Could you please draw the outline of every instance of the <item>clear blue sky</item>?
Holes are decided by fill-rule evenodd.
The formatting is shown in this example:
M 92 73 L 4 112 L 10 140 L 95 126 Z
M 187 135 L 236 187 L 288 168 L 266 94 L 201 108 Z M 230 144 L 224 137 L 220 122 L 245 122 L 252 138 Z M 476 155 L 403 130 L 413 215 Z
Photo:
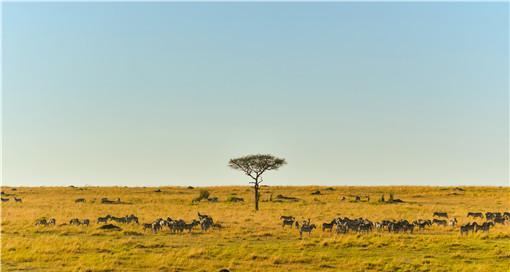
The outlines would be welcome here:
M 406 184 L 431 185 L 508 185 L 509 3 L 497 3 L 100 3 L 3 3 L 3 183 L 9 185 L 210 185 L 247 184 L 248 178 L 226 166 L 230 158 L 251 153 L 270 153 L 286 158 L 289 164 L 265 177 L 267 184 L 383 185 Z

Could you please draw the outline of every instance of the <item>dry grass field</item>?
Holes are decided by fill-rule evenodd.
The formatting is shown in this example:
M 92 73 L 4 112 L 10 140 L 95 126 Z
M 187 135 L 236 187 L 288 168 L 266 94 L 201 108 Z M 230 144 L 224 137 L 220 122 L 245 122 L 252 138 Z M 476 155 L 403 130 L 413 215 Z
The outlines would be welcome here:
M 368 234 L 334 234 L 317 229 L 300 239 L 297 229 L 282 229 L 279 216 L 292 215 L 301 220 L 309 218 L 318 225 L 339 216 L 368 218 L 373 221 L 388 219 L 432 219 L 433 211 L 443 211 L 458 219 L 460 224 L 473 220 L 466 217 L 467 211 L 510 211 L 510 188 L 506 187 L 300 187 L 262 187 L 260 211 L 254 213 L 252 188 L 232 187 L 188 188 L 182 187 L 161 187 L 161 192 L 155 192 L 156 188 L 90 187 L 1 188 L 11 200 L 2 203 L 1 218 L 1 245 L 2 271 L 217 271 L 225 267 L 233 271 L 510 271 L 510 225 L 498 225 L 488 233 L 479 233 L 461 236 L 458 228 L 434 226 L 424 231 L 416 231 L 412 234 L 394 234 L 374 231 Z M 222 225 L 224 229 L 201 232 L 198 227 L 191 233 L 174 234 L 164 231 L 154 234 L 148 231 L 144 232 L 141 225 L 120 225 L 121 231 L 98 230 L 97 217 L 109 214 L 116 216 L 135 214 L 140 218 L 140 223 L 150 222 L 159 217 L 181 218 L 187 221 L 197 218 L 197 212 L 208 214 Z M 209 190 L 211 197 L 219 197 L 218 203 L 207 202 L 192 203 L 202 189 Z M 75 217 L 92 219 L 91 226 L 58 226 Z M 391 193 L 405 202 L 390 204 L 376 202 L 382 193 Z M 57 226 L 34 226 L 34 220 L 43 216 L 56 218 Z M 274 201 L 278 194 L 300 198 L 298 202 L 281 202 L 269 201 L 272 193 Z M 123 204 L 101 204 L 99 200 L 104 197 L 115 199 L 120 198 Z M 246 202 L 236 203 L 225 202 L 232 195 L 244 198 Z M 355 195 L 370 196 L 370 202 L 353 202 Z M 13 196 L 23 198 L 23 203 L 14 203 Z M 76 198 L 85 198 L 87 203 L 75 203 Z M 320 190 L 322 195 L 311 195 L 315 190 Z

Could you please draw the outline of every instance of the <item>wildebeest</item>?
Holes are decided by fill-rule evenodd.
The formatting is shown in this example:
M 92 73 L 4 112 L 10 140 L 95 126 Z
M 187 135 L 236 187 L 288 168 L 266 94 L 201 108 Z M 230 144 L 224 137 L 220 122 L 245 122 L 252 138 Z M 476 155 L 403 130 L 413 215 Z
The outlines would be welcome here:
M 15 202 L 17 202 L 21 203 L 22 201 L 22 199 L 20 198 L 14 197 Z
M 48 220 L 48 225 L 55 225 L 56 223 L 56 219 L 54 218 L 52 218 Z
M 75 200 L 75 203 L 84 203 L 87 201 L 83 198 L 79 198 Z
M 78 218 L 74 218 L 70 220 L 69 224 L 72 225 L 80 225 L 81 223 L 79 219 Z
M 9 198 L 1 198 L 1 201 L 4 202 L 8 202 L 9 200 Z
M 434 211 L 433 216 L 442 217 L 444 217 L 448 218 L 448 216 L 446 212 L 435 212 Z
M 483 214 L 480 212 L 468 212 L 467 217 L 480 218 L 484 219 L 483 218 Z
M 440 226 L 447 226 L 447 222 L 448 224 L 447 220 L 445 220 L 433 219 L 432 223 L 437 225 Z

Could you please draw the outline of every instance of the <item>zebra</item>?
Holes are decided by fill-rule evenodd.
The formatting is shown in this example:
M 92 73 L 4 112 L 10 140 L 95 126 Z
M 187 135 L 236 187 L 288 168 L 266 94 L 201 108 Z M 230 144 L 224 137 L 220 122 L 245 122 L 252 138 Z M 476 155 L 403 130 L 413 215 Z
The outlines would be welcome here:
M 440 226 L 446 226 L 447 224 L 447 220 L 443 220 L 433 219 L 432 223 L 437 225 Z
M 144 223 L 143 226 L 143 230 L 146 231 L 147 229 L 152 230 L 152 223 Z
M 494 223 L 492 222 L 484 222 L 484 223 L 476 228 L 475 230 L 477 233 L 479 229 L 480 230 L 483 232 L 487 232 L 491 229 L 490 228 L 494 226 Z
M 131 215 L 125 217 L 126 223 L 136 222 L 134 223 L 139 224 L 138 217 L 134 216 L 136 215 L 131 214 Z
M 56 219 L 54 218 L 50 218 L 52 219 L 48 220 L 48 225 L 55 225 L 56 223 Z
M 505 220 L 507 220 L 503 217 L 496 217 L 498 218 L 494 218 L 493 221 L 496 225 L 496 223 L 501 224 L 505 224 Z
M 153 233 L 157 233 L 162 228 L 164 220 L 161 218 L 159 218 L 154 221 L 154 222 L 150 224 L 150 229 L 151 229 Z M 145 226 L 144 227 L 145 229 Z
M 14 197 L 15 202 L 17 202 L 21 203 L 22 201 L 22 199 L 20 198 Z
M 88 219 L 83 219 L 80 223 L 84 225 L 89 226 L 90 222 L 90 220 Z
M 457 219 L 455 218 L 453 218 L 449 220 L 448 225 L 454 227 L 455 227 L 457 223 Z
M 442 217 L 444 217 L 448 218 L 448 216 L 446 212 L 435 212 L 434 211 L 433 216 Z
M 74 218 L 70 220 L 69 224 L 72 225 L 80 225 L 81 223 L 79 219 L 78 218 Z
M 127 221 L 126 217 L 118 217 L 112 216 L 111 215 L 110 220 L 114 221 L 118 223 L 127 223 Z
M 417 225 L 419 230 L 424 230 L 427 225 L 429 226 L 433 225 L 432 224 L 430 220 L 423 220 L 419 219 L 421 220 L 413 221 L 413 223 L 416 227 Z
M 336 220 L 335 219 L 333 220 L 329 223 L 326 223 L 328 222 L 322 224 L 322 229 L 323 233 L 326 229 L 329 229 L 330 233 L 331 232 L 333 227 L 336 223 Z
M 283 228 L 287 225 L 291 227 L 291 229 L 294 224 L 294 219 L 286 219 L 288 218 L 282 220 L 282 228 Z
M 474 225 L 472 225 L 469 223 L 466 224 L 461 226 L 460 227 L 460 233 L 461 235 L 466 234 L 466 235 L 469 234 L 469 231 L 473 231 L 474 229 Z
M 280 219 L 283 220 L 293 220 L 294 222 L 295 218 L 296 217 L 290 216 L 281 216 Z
M 209 218 L 213 218 L 211 217 L 210 216 L 201 214 L 198 212 L 197 215 L 198 213 L 199 221 L 203 219 Z
M 195 226 L 199 224 L 200 223 L 196 220 L 193 220 L 190 224 L 185 223 L 182 225 L 182 229 L 188 230 L 188 232 L 191 232 L 194 227 Z M 181 231 L 182 233 L 182 230 Z
M 303 231 L 304 232 L 308 232 L 310 237 L 312 230 L 316 228 L 315 224 L 305 224 L 307 225 L 302 225 L 299 231 L 300 233 L 300 238 L 302 238 Z
M 42 225 L 47 226 L 48 224 L 48 220 L 47 222 L 46 218 L 40 218 L 36 220 L 35 223 L 36 227 L 38 225 Z
M 200 220 L 200 224 L 202 231 L 206 231 L 214 224 L 212 218 L 208 217 L 206 218 L 204 218 Z
M 98 217 L 97 222 L 97 224 L 102 223 L 108 223 L 108 221 L 111 217 L 112 216 L 108 215 L 104 217 Z
M 467 217 L 471 217 L 476 218 L 478 217 L 483 219 L 484 216 L 483 215 L 481 212 L 468 212 Z

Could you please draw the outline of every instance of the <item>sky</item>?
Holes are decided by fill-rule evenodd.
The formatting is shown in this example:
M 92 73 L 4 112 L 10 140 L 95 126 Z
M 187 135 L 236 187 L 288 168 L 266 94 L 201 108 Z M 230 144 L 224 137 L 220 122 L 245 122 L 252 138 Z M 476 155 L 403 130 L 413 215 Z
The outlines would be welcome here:
M 229 159 L 248 154 L 266 153 L 285 158 L 289 164 L 264 176 L 264 184 L 276 185 L 509 185 L 509 3 L 158 3 L 2 3 L 2 184 L 16 186 L 97 185 L 147 186 L 182 185 L 201 186 L 247 184 L 250 178 L 226 166 Z

